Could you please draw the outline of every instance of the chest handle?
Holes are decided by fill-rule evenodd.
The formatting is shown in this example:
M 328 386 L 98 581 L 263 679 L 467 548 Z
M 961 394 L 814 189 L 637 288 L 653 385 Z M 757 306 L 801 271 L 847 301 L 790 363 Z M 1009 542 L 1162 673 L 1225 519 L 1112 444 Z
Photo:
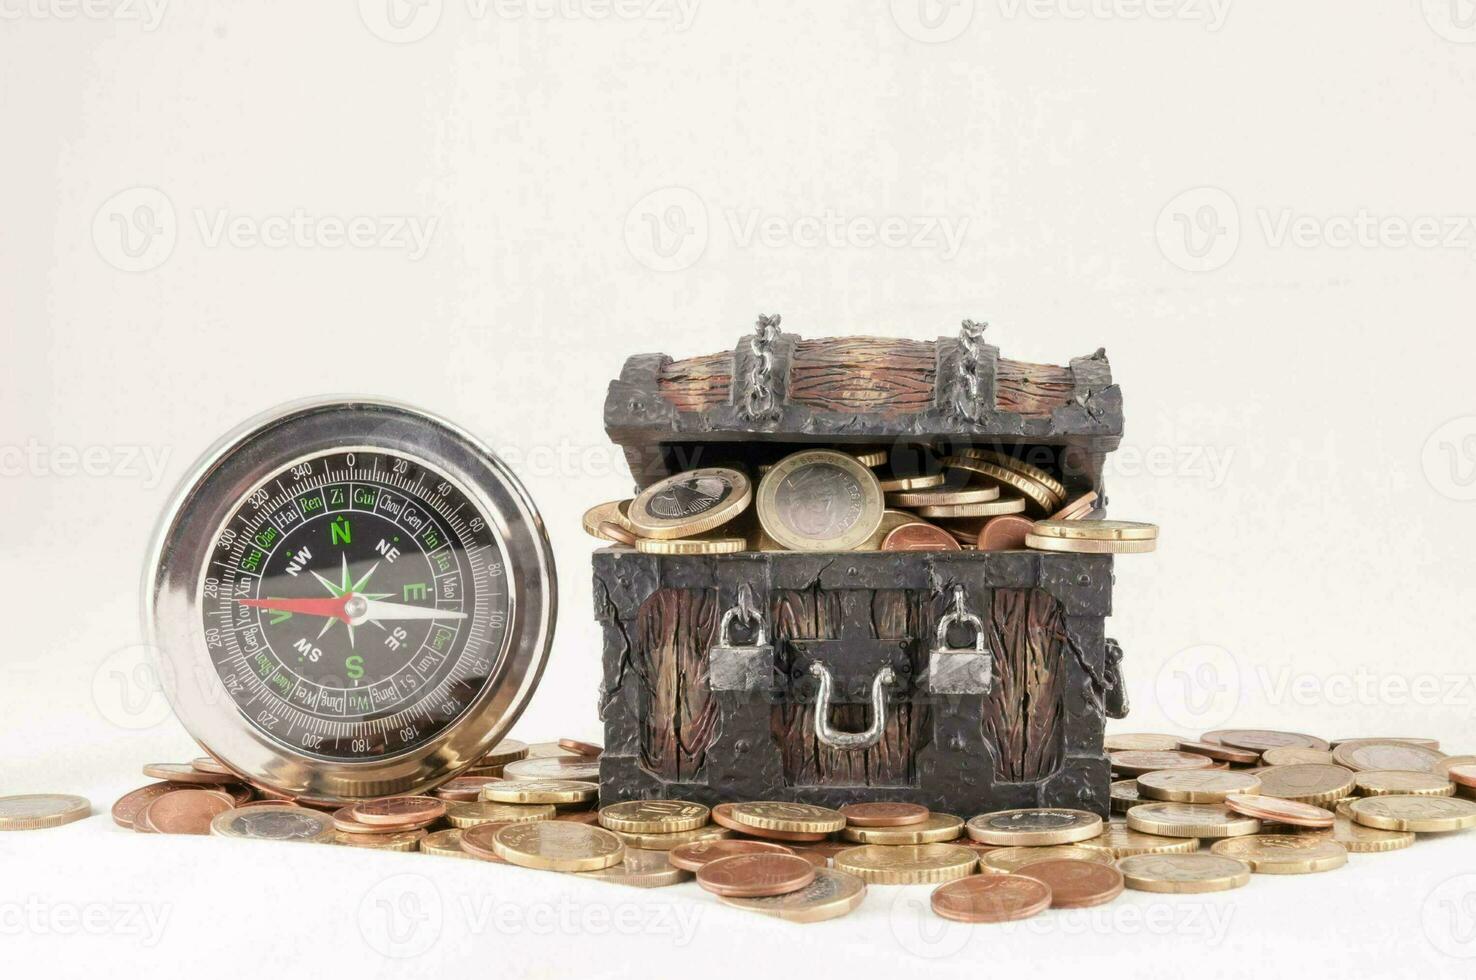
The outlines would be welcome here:
M 810 663 L 810 673 L 819 679 L 819 687 L 814 708 L 814 729 L 817 740 L 833 749 L 851 751 L 866 749 L 878 743 L 885 727 L 886 702 L 884 687 L 895 682 L 895 673 L 890 666 L 882 666 L 873 677 L 871 685 L 871 723 L 865 731 L 857 733 L 845 732 L 832 728 L 829 722 L 833 681 L 829 669 L 819 660 Z

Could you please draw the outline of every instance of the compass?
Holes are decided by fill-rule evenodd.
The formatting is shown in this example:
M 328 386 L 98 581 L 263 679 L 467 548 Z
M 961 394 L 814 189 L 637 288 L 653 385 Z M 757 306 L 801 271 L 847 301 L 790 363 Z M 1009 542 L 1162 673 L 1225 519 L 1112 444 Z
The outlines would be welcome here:
M 159 528 L 147 574 L 144 614 L 171 706 L 189 733 L 228 768 L 266 789 L 295 797 L 335 801 L 420 792 L 472 764 L 505 735 L 536 687 L 551 643 L 556 605 L 554 561 L 539 514 L 520 484 L 491 451 L 461 429 L 416 409 L 382 401 L 348 398 L 287 405 L 244 424 L 207 452 L 186 478 Z

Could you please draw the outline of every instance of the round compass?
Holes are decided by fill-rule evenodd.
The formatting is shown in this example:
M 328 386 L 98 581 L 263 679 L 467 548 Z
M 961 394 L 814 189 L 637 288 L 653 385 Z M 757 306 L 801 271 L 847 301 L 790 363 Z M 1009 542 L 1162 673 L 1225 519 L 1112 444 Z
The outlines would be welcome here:
M 289 795 L 330 801 L 419 792 L 475 762 L 505 734 L 530 697 L 546 659 L 555 621 L 555 577 L 552 553 L 537 511 L 517 480 L 485 446 L 444 421 L 402 405 L 363 399 L 338 399 L 291 405 L 250 421 L 207 453 L 188 476 L 159 529 L 148 573 L 144 612 L 171 704 L 189 733 L 231 769 L 263 787 Z

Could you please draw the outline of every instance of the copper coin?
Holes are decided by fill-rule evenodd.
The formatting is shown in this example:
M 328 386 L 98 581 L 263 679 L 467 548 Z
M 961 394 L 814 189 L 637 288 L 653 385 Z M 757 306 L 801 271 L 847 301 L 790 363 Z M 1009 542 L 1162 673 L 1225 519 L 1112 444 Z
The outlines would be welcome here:
M 170 763 L 152 763 L 143 766 L 143 774 L 152 778 L 186 784 L 212 786 L 235 782 L 237 777 L 229 773 L 203 772 L 188 764 Z
M 831 860 L 837 852 L 857 846 L 852 842 L 822 841 L 810 843 L 795 843 L 788 845 L 789 850 L 799 856 L 808 860 L 818 868 L 828 868 L 831 864 Z
M 236 778 L 230 770 L 213 757 L 205 756 L 191 760 L 190 766 L 198 771 L 202 772 L 228 776 Z
M 816 868 L 806 859 L 790 854 L 764 853 L 750 853 L 721 858 L 704 864 L 696 873 L 696 880 L 702 888 L 717 895 L 735 897 L 758 897 L 776 895 L 797 891 L 809 885 L 816 878 Z
M 1095 510 L 1098 502 L 1098 494 L 1094 492 L 1088 492 L 1067 504 L 1049 518 L 1053 520 L 1075 520 L 1082 519 Z
M 1453 782 L 1466 787 L 1476 787 L 1476 765 L 1459 765 L 1448 768 L 1447 775 Z
M 562 748 L 581 756 L 591 758 L 597 758 L 603 754 L 603 747 L 599 745 L 565 737 L 558 740 L 558 745 Z
M 1326 750 L 1330 748 L 1330 743 L 1317 737 L 1305 734 L 1270 730 L 1221 730 L 1201 736 L 1202 741 L 1262 752 L 1277 747 L 1293 746 Z
M 720 826 L 743 834 L 750 837 L 791 842 L 816 842 L 828 839 L 828 833 L 814 833 L 794 832 L 756 828 L 738 821 L 731 814 L 734 804 L 726 803 L 714 806 L 710 813 L 711 820 Z
M 670 864 L 681 869 L 695 872 L 710 862 L 735 855 L 764 853 L 793 854 L 791 850 L 781 845 L 766 842 L 728 838 L 730 839 L 700 840 L 680 845 L 667 852 Z
M 446 815 L 445 801 L 423 796 L 403 796 L 357 802 L 350 807 L 350 819 L 359 823 L 384 828 L 419 827 Z
M 1218 743 L 1185 740 L 1178 743 L 1177 750 L 1204 756 L 1214 760 L 1246 765 L 1253 765 L 1261 761 L 1261 753 L 1249 750 L 1241 749 Z
M 990 519 L 979 532 L 977 539 L 978 549 L 986 551 L 1009 551 L 1026 549 L 1025 539 L 1031 532 L 1035 521 L 1019 515 L 1002 515 Z
M 553 819 L 557 821 L 573 822 L 595 826 L 600 826 L 598 810 L 575 810 L 557 814 Z
M 111 810 L 111 817 L 118 826 L 128 829 L 134 829 L 136 817 L 146 806 L 164 794 L 182 789 L 183 785 L 166 782 L 156 782 L 134 790 L 126 794 L 115 802 Z
M 1267 821 L 1303 827 L 1320 828 L 1333 827 L 1335 814 L 1318 806 L 1274 797 L 1243 794 L 1230 794 L 1224 801 L 1224 805 L 1234 812 Z
M 490 822 L 463 829 L 460 838 L 461 849 L 472 857 L 489 862 L 505 864 L 509 863 L 495 852 L 493 838 L 497 830 L 510 824 L 503 822 Z
M 463 802 L 475 802 L 481 800 L 481 789 L 489 783 L 503 781 L 502 777 L 486 775 L 469 776 L 465 775 L 453 778 L 442 784 L 433 791 L 433 795 L 439 799 Z
M 929 809 L 917 804 L 890 802 L 877 802 L 873 803 L 854 803 L 841 806 L 838 811 L 846 818 L 848 825 L 864 827 L 884 827 L 903 826 L 926 822 L 930 814 Z
M 1047 860 L 1024 865 L 1017 873 L 1043 882 L 1049 887 L 1051 894 L 1051 907 L 1067 909 L 1092 907 L 1110 902 L 1121 894 L 1125 887 L 1123 875 L 1116 867 L 1084 861 L 1070 860 Z
M 294 801 L 271 798 L 236 803 L 235 809 L 251 808 L 265 806 L 294 806 L 298 805 Z
M 607 521 L 597 524 L 598 536 L 614 542 L 629 546 L 634 546 L 638 540 L 636 536 L 619 524 Z
M 1180 751 L 1144 751 L 1127 750 L 1108 753 L 1112 769 L 1124 775 L 1140 775 L 1153 771 L 1176 769 L 1200 769 L 1213 767 L 1214 761 L 1205 756 Z
M 227 794 L 206 790 L 176 790 L 162 795 L 150 802 L 136 818 L 147 827 L 150 833 L 208 835 L 212 820 L 221 813 L 233 809 L 234 801 Z
M 950 920 L 968 923 L 998 923 L 1029 918 L 1051 906 L 1052 892 L 1046 883 L 1036 878 L 1011 873 L 961 878 L 941 885 L 933 891 L 930 902 L 934 914 Z
M 898 526 L 885 536 L 880 551 L 961 551 L 959 542 L 945 530 L 932 525 L 920 522 L 912 522 Z

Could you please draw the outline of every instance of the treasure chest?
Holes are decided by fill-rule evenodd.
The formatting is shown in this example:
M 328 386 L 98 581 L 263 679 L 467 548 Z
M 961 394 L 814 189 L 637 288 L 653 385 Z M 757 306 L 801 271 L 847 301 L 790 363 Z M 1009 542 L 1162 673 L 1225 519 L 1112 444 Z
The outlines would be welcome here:
M 806 552 L 769 548 L 722 555 L 660 555 L 614 544 L 593 555 L 594 610 L 603 630 L 601 799 L 680 798 L 708 803 L 768 799 L 836 806 L 852 801 L 908 801 L 960 816 L 1015 807 L 1062 806 L 1109 812 L 1109 764 L 1103 749 L 1104 718 L 1126 714 L 1119 647 L 1103 633 L 1114 581 L 1112 555 L 1000 550 Z M 1123 434 L 1121 399 L 1103 350 L 1058 367 L 1003 359 L 976 323 L 934 341 L 856 337 L 803 340 L 767 317 L 731 351 L 678 361 L 660 353 L 632 356 L 610 386 L 604 416 L 608 435 L 625 450 L 638 487 L 696 467 L 731 466 L 759 474 L 793 452 L 817 448 L 888 453 L 881 473 L 925 473 L 960 452 L 980 446 L 1038 466 L 1064 485 L 1068 499 L 1094 493 L 1103 507 L 1102 465 Z

